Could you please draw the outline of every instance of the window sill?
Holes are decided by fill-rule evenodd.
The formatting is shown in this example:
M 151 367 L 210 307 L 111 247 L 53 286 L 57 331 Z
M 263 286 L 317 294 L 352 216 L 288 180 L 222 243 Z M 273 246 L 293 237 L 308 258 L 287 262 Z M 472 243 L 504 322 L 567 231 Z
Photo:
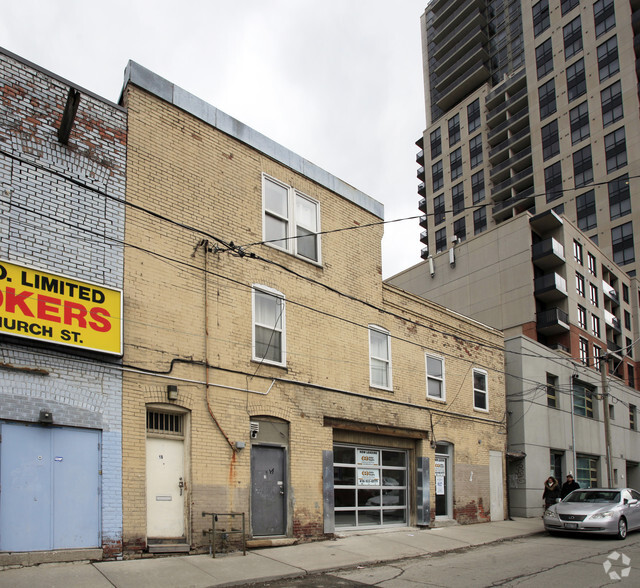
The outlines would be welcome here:
M 389 388 L 378 386 L 377 386 L 370 384 L 370 390 L 374 390 L 379 391 L 394 393 L 394 389 L 393 388 Z
M 274 362 L 257 358 L 252 358 L 250 362 L 261 366 L 277 368 L 281 369 L 288 372 L 288 368 L 285 362 L 283 365 L 282 363 L 274 363 Z

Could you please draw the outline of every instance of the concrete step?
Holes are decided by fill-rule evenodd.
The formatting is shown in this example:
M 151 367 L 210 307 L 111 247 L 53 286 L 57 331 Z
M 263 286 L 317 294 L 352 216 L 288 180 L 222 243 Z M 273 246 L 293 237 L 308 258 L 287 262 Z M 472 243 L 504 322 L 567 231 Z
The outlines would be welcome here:
M 247 549 L 251 549 L 269 547 L 289 546 L 294 544 L 298 541 L 293 538 L 260 538 L 256 539 L 246 540 L 246 545 Z
M 158 543 L 148 543 L 148 552 L 157 554 L 162 553 L 189 553 L 190 549 L 190 545 L 186 543 L 167 543 L 162 542 Z
M 73 562 L 82 561 L 101 561 L 103 558 L 103 552 L 101 548 L 89 548 L 85 549 L 72 549 L 43 551 L 21 552 L 6 552 L 0 553 L 0 568 L 15 566 L 28 566 L 46 563 Z

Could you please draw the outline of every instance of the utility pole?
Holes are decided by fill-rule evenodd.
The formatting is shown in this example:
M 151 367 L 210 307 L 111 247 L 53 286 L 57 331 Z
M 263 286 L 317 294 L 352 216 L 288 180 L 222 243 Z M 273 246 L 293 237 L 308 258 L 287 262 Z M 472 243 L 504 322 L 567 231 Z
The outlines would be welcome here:
M 611 451 L 611 442 L 610 419 L 608 397 L 609 397 L 608 390 L 607 376 L 609 355 L 610 354 L 606 353 L 600 356 L 600 363 L 602 398 L 603 414 L 605 434 L 605 455 L 607 475 L 607 488 L 612 488 L 612 482 L 613 478 L 612 474 Z

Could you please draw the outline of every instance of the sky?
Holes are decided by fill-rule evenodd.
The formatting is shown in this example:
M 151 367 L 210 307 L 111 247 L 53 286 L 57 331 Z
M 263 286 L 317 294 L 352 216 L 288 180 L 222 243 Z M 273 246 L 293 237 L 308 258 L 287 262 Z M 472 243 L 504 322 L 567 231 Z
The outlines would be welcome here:
M 384 279 L 421 261 L 419 241 L 416 144 L 425 127 L 424 92 L 421 58 L 420 18 L 429 0 L 3 0 L 0 24 L 0 46 L 104 98 L 117 102 L 122 88 L 124 68 L 131 59 L 200 98 L 384 204 L 386 221 L 413 219 L 386 223 L 382 249 Z

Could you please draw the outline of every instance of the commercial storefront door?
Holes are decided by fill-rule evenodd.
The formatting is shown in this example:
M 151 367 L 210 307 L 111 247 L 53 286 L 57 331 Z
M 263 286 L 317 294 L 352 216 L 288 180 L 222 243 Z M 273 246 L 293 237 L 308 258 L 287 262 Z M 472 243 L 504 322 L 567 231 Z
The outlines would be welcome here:
M 436 455 L 434 461 L 435 489 L 435 518 L 440 520 L 452 518 L 452 487 L 451 464 L 451 458 L 452 446 L 445 443 L 436 445 Z
M 100 547 L 100 432 L 94 430 L 7 423 L 1 423 L 0 428 L 1 439 L 0 448 L 0 551 L 31 551 Z
M 409 520 L 409 508 L 407 496 L 408 475 L 406 451 L 371 447 L 334 444 L 334 511 L 336 528 L 346 528 L 407 525 Z

